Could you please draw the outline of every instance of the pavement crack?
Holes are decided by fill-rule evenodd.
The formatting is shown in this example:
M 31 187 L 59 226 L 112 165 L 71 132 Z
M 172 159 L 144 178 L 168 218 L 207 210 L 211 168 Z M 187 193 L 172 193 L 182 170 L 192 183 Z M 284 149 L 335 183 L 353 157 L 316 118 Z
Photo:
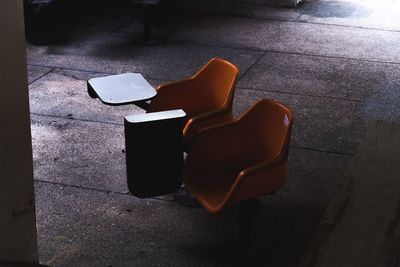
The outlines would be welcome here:
M 207 47 L 238 50 L 243 50 L 257 52 L 275 53 L 279 54 L 296 55 L 302 56 L 313 57 L 333 59 L 347 60 L 357 62 L 376 63 L 383 64 L 396 65 L 400 65 L 400 62 L 391 61 L 375 60 L 362 58 L 358 58 L 342 56 L 333 55 L 319 54 L 315 54 L 303 52 L 299 52 L 279 50 L 250 47 L 244 47 L 224 45 L 214 45 L 198 42 L 192 42 L 171 42 L 171 44 L 193 46 Z
M 27 84 L 30 85 L 31 85 L 40 79 L 44 77 L 49 74 L 55 70 L 56 69 L 52 67 L 51 69 L 37 78 Z
M 109 190 L 96 188 L 89 187 L 77 185 L 62 183 L 61 182 L 47 181 L 38 179 L 34 179 L 34 182 L 39 183 L 47 184 L 57 186 L 73 188 L 82 190 L 93 191 L 105 194 L 113 194 L 123 196 L 129 196 L 133 198 L 137 198 L 135 196 L 131 195 L 129 191 L 125 192 Z M 161 198 L 162 197 L 150 197 L 152 198 L 147 198 L 150 199 L 166 202 L 172 202 L 176 203 L 175 201 Z
M 90 120 L 88 119 L 76 118 L 72 116 L 62 116 L 46 114 L 36 113 L 30 113 L 31 115 L 44 117 L 55 118 L 73 121 L 87 122 L 94 123 L 98 123 L 112 125 L 121 126 L 125 125 L 122 123 L 118 123 L 102 121 Z M 47 124 L 51 125 L 57 123 L 57 121 L 52 121 Z
M 396 33 L 400 33 L 400 30 L 389 29 L 385 29 L 376 27 L 371 27 L 352 25 L 348 25 L 332 23 L 315 22 L 307 20 L 301 20 L 301 17 L 306 14 L 304 9 L 300 9 L 301 11 L 297 17 L 298 18 L 292 19 L 266 17 L 264 18 L 248 16 L 244 18 L 260 21 L 264 21 L 283 22 L 287 23 L 306 24 L 328 26 L 342 28 L 348 28 L 366 30 L 373 31 L 392 32 Z
M 303 150 L 313 151 L 317 152 L 333 154 L 340 155 L 348 156 L 352 157 L 355 155 L 352 153 L 342 152 L 338 151 L 334 151 L 324 150 L 313 148 L 306 147 L 296 146 L 291 145 L 290 148 L 298 149 Z
M 71 68 L 55 65 L 37 64 L 28 63 L 27 65 L 33 66 L 40 67 L 52 68 L 53 70 L 51 71 L 58 70 L 65 70 L 82 72 L 91 73 L 101 74 L 108 75 L 112 75 L 117 73 L 113 73 L 101 71 L 92 70 L 82 69 Z
M 295 93 L 282 91 L 270 90 L 266 90 L 248 87 L 239 87 L 236 89 L 241 90 L 249 90 L 261 92 L 268 92 L 282 94 L 293 95 L 304 96 L 320 98 L 331 99 L 349 102 L 354 102 L 361 103 L 362 101 L 363 100 L 357 99 L 349 99 L 337 97 L 327 96 L 321 95 L 317 95 L 302 93 Z
M 245 76 L 259 61 L 265 56 L 267 52 L 263 52 L 261 56 L 250 66 L 245 71 L 241 76 L 238 81 L 239 83 L 240 79 L 241 81 L 244 76 L 245 78 Z
M 58 182 L 48 181 L 38 179 L 34 179 L 35 182 L 48 184 L 53 185 L 61 186 L 64 187 L 68 187 L 85 190 L 95 191 L 108 194 L 112 193 L 113 194 L 126 195 L 130 194 L 128 192 L 124 192 L 108 190 L 104 189 L 95 188 L 83 186 L 70 184 Z
M 52 70 L 48 73 L 42 76 L 42 77 L 54 71 L 70 71 L 81 72 L 97 74 L 112 75 L 120 74 L 117 72 L 109 72 L 92 70 L 82 69 L 72 68 L 54 65 L 50 65 L 34 64 L 29 63 L 28 65 L 37 67 L 41 67 L 52 68 Z M 157 78 L 151 77 L 147 75 L 141 74 L 143 75 L 145 79 L 149 80 L 165 82 L 170 82 L 175 81 L 168 78 L 162 79 L 164 78 Z M 73 79 L 79 80 L 83 79 L 78 76 L 77 76 L 70 74 L 63 73 L 64 76 L 69 77 Z
M 374 31 L 389 32 L 400 33 L 400 30 L 386 29 L 371 27 L 360 26 L 352 25 L 347 25 L 337 24 L 331 23 L 333 24 L 328 23 L 314 22 L 306 21 L 308 20 L 302 21 L 301 20 L 289 21 L 289 20 L 285 22 L 291 23 L 289 22 L 296 23 L 300 23 L 317 25 L 330 26 L 334 27 L 349 28 L 365 30 Z M 301 15 L 299 18 L 300 19 Z

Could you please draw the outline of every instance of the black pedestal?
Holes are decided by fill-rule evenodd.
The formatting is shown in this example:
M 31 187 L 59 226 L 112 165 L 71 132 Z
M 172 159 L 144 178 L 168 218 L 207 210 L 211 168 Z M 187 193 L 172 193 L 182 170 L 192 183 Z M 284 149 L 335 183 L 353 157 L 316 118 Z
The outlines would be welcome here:
M 126 155 L 127 175 L 128 189 L 134 196 L 142 198 L 151 197 L 170 194 L 176 191 L 181 187 L 182 181 L 183 155 L 183 121 L 186 115 L 182 110 L 172 110 L 161 112 L 149 113 L 138 115 L 134 115 L 125 117 L 125 133 Z

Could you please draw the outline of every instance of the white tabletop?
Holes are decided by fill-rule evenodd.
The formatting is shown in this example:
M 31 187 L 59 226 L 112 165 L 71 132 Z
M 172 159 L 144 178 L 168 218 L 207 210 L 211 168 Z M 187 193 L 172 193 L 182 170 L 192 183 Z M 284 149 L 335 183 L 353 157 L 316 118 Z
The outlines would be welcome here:
M 137 73 L 125 73 L 121 74 L 89 79 L 91 80 L 87 81 L 104 104 L 117 105 L 126 104 L 134 102 L 147 100 L 153 98 L 156 94 L 156 90 L 145 80 L 141 74 Z

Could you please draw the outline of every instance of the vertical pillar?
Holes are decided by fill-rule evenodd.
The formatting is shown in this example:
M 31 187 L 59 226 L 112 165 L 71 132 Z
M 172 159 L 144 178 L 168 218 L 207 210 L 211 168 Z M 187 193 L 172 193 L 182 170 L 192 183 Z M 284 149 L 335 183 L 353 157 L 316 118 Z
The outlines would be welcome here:
M 31 142 L 29 104 L 27 82 L 26 59 L 23 17 L 23 0 L 0 0 L 0 125 L 0 263 L 38 263 L 38 257 L 35 218 L 35 206 L 33 184 L 32 149 Z

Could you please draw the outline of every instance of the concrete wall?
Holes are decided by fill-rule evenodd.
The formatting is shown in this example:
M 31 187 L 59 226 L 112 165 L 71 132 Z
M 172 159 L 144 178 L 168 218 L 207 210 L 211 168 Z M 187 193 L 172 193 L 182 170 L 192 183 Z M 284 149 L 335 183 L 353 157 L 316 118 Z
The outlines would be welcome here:
M 32 152 L 31 141 L 29 108 L 25 48 L 23 17 L 23 5 L 22 0 L 0 0 L 0 263 L 9 262 L 38 262 L 34 205 L 33 182 Z

